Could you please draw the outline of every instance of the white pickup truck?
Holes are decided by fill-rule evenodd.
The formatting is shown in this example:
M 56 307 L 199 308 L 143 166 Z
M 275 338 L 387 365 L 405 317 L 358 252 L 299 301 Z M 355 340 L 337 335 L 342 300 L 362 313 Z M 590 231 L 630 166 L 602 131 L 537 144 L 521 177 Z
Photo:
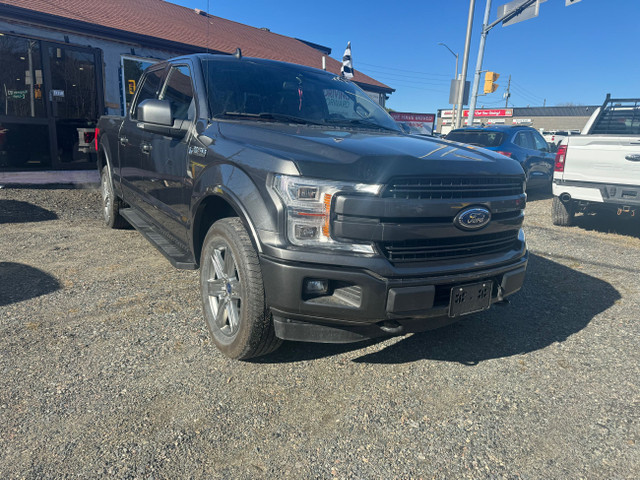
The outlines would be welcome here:
M 572 224 L 576 213 L 587 213 L 597 210 L 623 215 L 640 217 L 640 99 L 614 99 L 608 94 L 605 102 L 591 117 L 582 131 L 581 135 L 571 135 L 562 140 L 557 151 L 554 172 L 552 218 L 553 224 L 567 226 Z

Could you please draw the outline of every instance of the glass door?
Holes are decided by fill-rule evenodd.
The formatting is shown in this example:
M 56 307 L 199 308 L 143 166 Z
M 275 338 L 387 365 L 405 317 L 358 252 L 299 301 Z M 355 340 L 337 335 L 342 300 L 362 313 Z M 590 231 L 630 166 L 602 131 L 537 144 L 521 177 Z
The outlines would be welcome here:
M 54 167 L 62 169 L 85 168 L 95 165 L 96 155 L 94 144 L 94 130 L 101 111 L 101 92 L 98 77 L 96 52 L 93 50 L 54 44 L 47 44 L 47 56 L 50 78 L 47 93 L 53 119 L 56 143 L 55 148 Z
M 41 43 L 36 40 L 0 33 L 0 170 L 48 169 L 52 167 L 52 155 L 53 147 L 50 134 L 50 122 L 44 94 L 43 71 L 41 49 Z

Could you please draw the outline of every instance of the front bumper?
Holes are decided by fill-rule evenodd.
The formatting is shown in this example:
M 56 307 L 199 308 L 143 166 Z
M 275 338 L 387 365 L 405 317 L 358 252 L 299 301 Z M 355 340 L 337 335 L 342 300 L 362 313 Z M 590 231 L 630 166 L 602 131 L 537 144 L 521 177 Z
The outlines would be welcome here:
M 526 253 L 514 261 L 496 267 L 479 269 L 457 274 L 384 278 L 366 269 L 340 266 L 329 267 L 290 261 L 264 256 L 260 258 L 267 302 L 273 314 L 276 336 L 286 340 L 307 341 L 331 343 L 345 343 L 387 335 L 402 334 L 436 328 L 457 321 L 458 317 L 449 317 L 450 292 L 453 287 L 491 280 L 493 284 L 491 303 L 500 302 L 521 288 L 524 280 L 528 257 Z M 305 287 L 310 279 L 327 281 L 328 290 L 321 294 L 308 293 Z

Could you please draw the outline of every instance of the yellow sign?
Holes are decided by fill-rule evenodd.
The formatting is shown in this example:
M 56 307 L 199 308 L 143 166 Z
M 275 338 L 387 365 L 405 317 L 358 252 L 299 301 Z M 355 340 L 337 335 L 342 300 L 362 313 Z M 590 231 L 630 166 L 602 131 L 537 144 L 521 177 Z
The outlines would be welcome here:
M 128 85 L 128 92 L 129 94 L 133 94 L 135 93 L 136 85 L 136 80 L 131 79 L 127 81 Z

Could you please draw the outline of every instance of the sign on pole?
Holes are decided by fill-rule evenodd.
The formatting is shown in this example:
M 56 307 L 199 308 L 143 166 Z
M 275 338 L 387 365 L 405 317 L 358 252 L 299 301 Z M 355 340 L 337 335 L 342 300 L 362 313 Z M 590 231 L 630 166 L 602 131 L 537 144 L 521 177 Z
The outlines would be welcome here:
M 568 6 L 579 2 L 582 0 L 565 0 L 565 6 Z
M 457 80 L 452 78 L 450 86 L 450 90 L 449 103 L 453 105 L 457 103 L 459 96 L 458 92 L 462 82 L 461 78 Z M 466 80 L 464 88 L 463 101 L 463 105 L 467 105 L 469 101 L 470 82 Z
M 547 1 L 545 0 L 538 0 L 533 3 L 524 9 L 517 15 L 507 20 L 502 22 L 502 26 L 505 27 L 516 23 L 534 18 L 538 16 L 540 3 Z M 529 0 L 513 0 L 513 1 L 498 8 L 498 18 L 502 18 L 520 7 Z

